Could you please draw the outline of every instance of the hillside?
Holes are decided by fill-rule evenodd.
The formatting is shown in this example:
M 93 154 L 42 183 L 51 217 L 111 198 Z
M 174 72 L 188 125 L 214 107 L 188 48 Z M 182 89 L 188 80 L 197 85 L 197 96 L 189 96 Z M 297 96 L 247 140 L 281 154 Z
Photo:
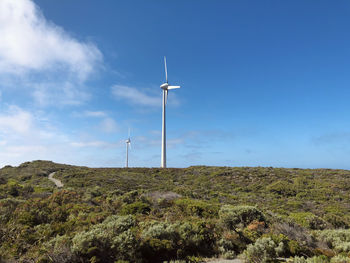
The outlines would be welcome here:
M 183 260 L 189 262 L 201 262 L 207 258 L 235 258 L 238 254 L 248 262 L 278 262 L 283 259 L 292 262 L 349 262 L 350 244 L 350 196 L 350 171 L 322 169 L 294 169 L 254 167 L 214 167 L 198 166 L 180 169 L 138 168 L 91 168 L 66 165 L 45 161 L 35 161 L 15 167 L 7 166 L 0 170 L 0 262 L 160 262 L 174 260 Z M 53 171 L 55 178 L 61 180 L 65 187 L 58 189 L 47 177 Z

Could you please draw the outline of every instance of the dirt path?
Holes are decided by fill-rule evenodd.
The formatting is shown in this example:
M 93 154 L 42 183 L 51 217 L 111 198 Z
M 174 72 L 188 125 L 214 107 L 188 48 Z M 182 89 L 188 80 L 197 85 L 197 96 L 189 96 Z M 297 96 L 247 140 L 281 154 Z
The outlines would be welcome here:
M 63 187 L 64 186 L 62 182 L 60 180 L 53 178 L 53 175 L 56 173 L 54 172 L 52 173 L 50 173 L 48 177 L 48 179 L 55 183 L 55 185 L 59 188 Z

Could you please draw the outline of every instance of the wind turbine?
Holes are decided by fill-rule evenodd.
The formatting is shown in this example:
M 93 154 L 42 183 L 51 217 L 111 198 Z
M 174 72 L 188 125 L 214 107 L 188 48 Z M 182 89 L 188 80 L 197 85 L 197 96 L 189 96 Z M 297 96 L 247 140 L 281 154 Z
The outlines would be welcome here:
M 159 87 L 163 90 L 162 115 L 162 138 L 161 157 L 161 168 L 166 168 L 166 106 L 168 94 L 168 90 L 181 88 L 179 87 L 181 86 L 169 86 L 168 82 L 167 65 L 166 61 L 166 57 L 164 57 L 165 72 L 166 82 Z
M 126 142 L 126 166 L 124 167 L 128 168 L 128 158 L 129 146 L 131 149 L 131 145 L 130 132 L 130 128 L 128 134 L 128 139 L 124 142 Z

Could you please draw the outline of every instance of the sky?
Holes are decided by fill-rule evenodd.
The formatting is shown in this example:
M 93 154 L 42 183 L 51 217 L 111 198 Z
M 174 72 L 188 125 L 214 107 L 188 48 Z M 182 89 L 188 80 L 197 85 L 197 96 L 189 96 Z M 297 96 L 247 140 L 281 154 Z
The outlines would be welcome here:
M 258 166 L 350 169 L 350 2 L 346 0 L 333 1 L 317 0 L 263 0 L 168 0 L 133 0 L 129 1 L 111 0 L 0 0 L 0 166 L 14 165 L 33 160 L 51 160 L 55 162 L 94 167 L 123 167 L 125 160 L 125 142 L 130 127 L 132 145 L 129 154 L 129 165 L 135 167 L 159 167 L 161 147 L 161 85 L 165 80 L 163 57 L 167 56 L 169 84 L 182 86 L 179 90 L 170 91 L 167 108 L 167 163 L 169 167 L 187 167 L 193 165 L 234 166 Z

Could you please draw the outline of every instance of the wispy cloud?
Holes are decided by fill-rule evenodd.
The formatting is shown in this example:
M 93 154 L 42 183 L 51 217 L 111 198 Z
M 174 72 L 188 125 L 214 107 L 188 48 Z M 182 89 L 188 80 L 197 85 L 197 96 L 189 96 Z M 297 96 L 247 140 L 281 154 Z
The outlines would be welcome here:
M 77 105 L 87 101 L 90 97 L 85 87 L 84 83 L 92 74 L 96 72 L 96 68 L 102 67 L 103 55 L 94 44 L 77 40 L 69 34 L 62 28 L 46 20 L 42 12 L 36 4 L 31 0 L 0 0 L 0 33 L 1 37 L 0 46 L 0 75 L 1 85 L 10 88 L 16 88 L 21 87 L 31 91 L 32 97 L 38 106 L 61 105 Z
M 136 88 L 122 85 L 116 85 L 112 87 L 112 93 L 115 98 L 119 100 L 124 100 L 129 103 L 132 104 L 142 106 L 146 106 L 157 107 L 161 105 L 161 99 L 160 95 L 156 95 L 147 93 L 145 90 L 141 90 Z
M 29 70 L 39 71 L 48 70 L 57 70 L 57 68 L 65 69 L 78 75 L 80 79 L 85 79 L 93 70 L 94 65 L 103 59 L 101 53 L 94 44 L 80 42 L 73 38 L 61 28 L 45 19 L 40 9 L 31 0 L 0 0 L 0 33 L 1 37 L 0 46 L 0 70 L 3 72 L 10 72 L 14 74 L 23 73 Z
M 85 111 L 83 114 L 87 117 L 98 117 L 96 118 L 105 117 L 108 115 L 105 112 L 101 111 Z
M 111 133 L 119 131 L 119 126 L 117 123 L 107 112 L 103 111 L 93 111 L 85 110 L 87 111 L 79 112 L 75 112 L 71 115 L 74 117 L 83 118 L 87 118 L 91 119 L 92 118 L 98 121 L 100 122 L 94 127 L 101 131 L 105 133 Z
M 6 113 L 0 115 L 0 134 L 4 134 L 2 135 L 7 136 L 10 134 L 16 133 L 23 134 L 28 133 L 31 129 L 33 125 L 33 116 L 28 112 L 27 112 L 16 106 L 10 106 Z
M 119 142 L 110 142 L 106 140 L 97 139 L 93 137 L 85 138 L 79 135 L 73 135 L 76 133 L 68 133 L 53 124 L 56 122 L 47 118 L 44 113 L 37 114 L 30 110 L 11 105 L 6 108 L 0 116 L 0 166 L 8 164 L 16 165 L 25 161 L 39 159 L 46 159 L 53 160 L 57 162 L 78 163 L 84 162 L 83 158 L 89 158 L 89 156 L 95 156 L 98 151 L 101 155 L 107 149 L 113 150 L 124 149 Z M 113 129 L 113 124 L 108 124 L 107 129 Z M 82 154 L 81 149 L 86 147 L 86 151 Z
M 103 132 L 110 133 L 118 131 L 118 126 L 114 119 L 108 117 L 104 119 L 103 119 L 99 126 Z
M 76 84 L 70 82 L 66 82 L 60 83 L 62 82 L 55 83 L 36 83 L 29 85 L 33 88 L 32 96 L 37 105 L 44 106 L 42 107 L 49 106 L 74 105 L 79 105 L 89 100 L 91 96 L 86 90 L 80 86 Z
M 87 110 L 79 112 L 77 111 L 76 111 L 72 113 L 72 117 L 83 118 L 89 118 L 98 119 L 108 117 L 108 113 L 104 111 L 98 110 L 100 111 Z
M 77 142 L 71 142 L 70 145 L 74 147 L 84 148 L 85 147 L 106 147 L 108 144 L 106 142 L 102 141 L 81 141 Z

